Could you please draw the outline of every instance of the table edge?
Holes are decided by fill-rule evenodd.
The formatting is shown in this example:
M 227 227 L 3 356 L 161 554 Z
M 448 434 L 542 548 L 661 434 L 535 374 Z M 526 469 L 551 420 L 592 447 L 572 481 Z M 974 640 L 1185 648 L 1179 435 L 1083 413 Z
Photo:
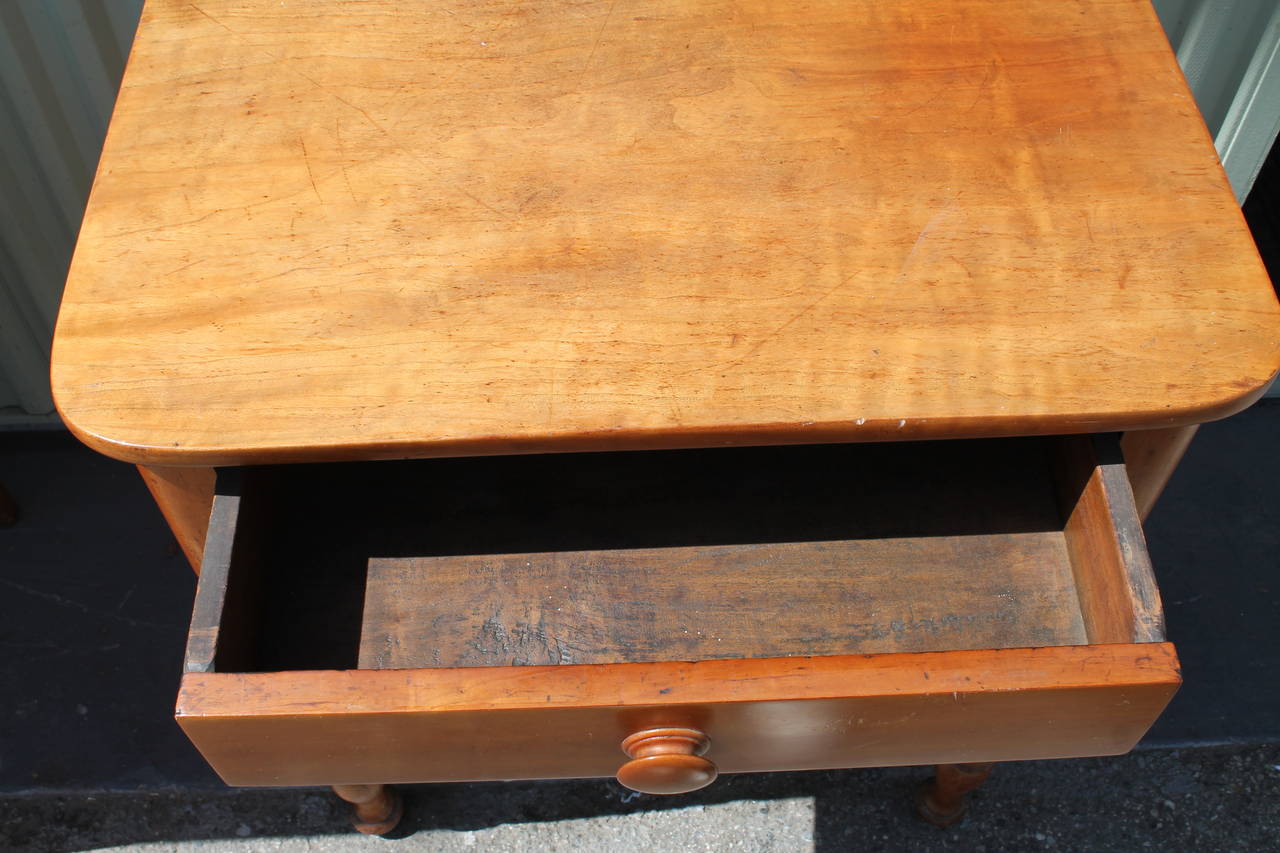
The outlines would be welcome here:
M 604 451 L 692 449 L 722 447 L 985 438 L 1128 431 L 1189 426 L 1229 417 L 1259 401 L 1278 374 L 1274 372 L 1263 381 L 1216 400 L 1176 408 L 1059 414 L 930 418 L 869 418 L 853 420 L 756 423 L 708 426 L 676 426 L 510 433 L 442 439 L 419 437 L 388 441 L 356 441 L 309 445 L 273 444 L 202 446 L 146 445 L 115 439 L 77 421 L 54 387 L 55 404 L 68 430 L 87 447 L 114 459 L 140 465 L 170 467 L 308 463 Z

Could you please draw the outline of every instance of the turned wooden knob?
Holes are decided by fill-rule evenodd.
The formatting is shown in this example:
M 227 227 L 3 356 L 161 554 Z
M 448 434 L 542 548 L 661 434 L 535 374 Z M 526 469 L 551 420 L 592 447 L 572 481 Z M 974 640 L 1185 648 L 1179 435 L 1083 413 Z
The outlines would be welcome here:
M 718 772 L 714 764 L 702 756 L 710 746 L 710 739 L 701 731 L 685 728 L 654 728 L 635 733 L 622 740 L 622 750 L 631 759 L 618 770 L 617 779 L 623 786 L 638 792 L 652 794 L 676 794 L 690 792 L 705 787 L 716 779 Z

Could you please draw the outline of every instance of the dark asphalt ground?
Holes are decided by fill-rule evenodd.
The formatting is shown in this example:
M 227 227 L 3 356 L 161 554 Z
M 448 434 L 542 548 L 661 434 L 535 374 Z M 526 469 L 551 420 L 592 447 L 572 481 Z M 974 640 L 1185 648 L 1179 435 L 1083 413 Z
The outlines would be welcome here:
M 672 798 L 634 797 L 610 781 L 417 786 L 406 790 L 410 810 L 396 841 L 372 840 L 390 850 L 605 850 L 884 851 L 1136 851 L 1151 850 L 1272 851 L 1280 837 L 1280 745 L 1143 751 L 1122 757 L 1001 765 L 983 789 L 974 794 L 969 819 L 945 831 L 919 822 L 908 809 L 911 790 L 927 772 L 914 768 L 726 777 L 703 793 Z M 140 842 L 217 842 L 147 846 L 138 849 L 338 851 L 365 847 L 368 841 L 352 836 L 336 799 L 316 791 L 179 791 L 96 795 L 34 794 L 0 799 L 0 850 L 62 853 Z

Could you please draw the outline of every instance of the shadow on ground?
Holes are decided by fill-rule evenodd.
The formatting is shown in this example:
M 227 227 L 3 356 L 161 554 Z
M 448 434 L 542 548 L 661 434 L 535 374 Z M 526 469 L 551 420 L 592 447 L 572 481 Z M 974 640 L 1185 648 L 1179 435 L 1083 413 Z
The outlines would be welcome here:
M 557 782 L 407 786 L 406 817 L 387 850 L 539 849 L 622 850 L 639 841 L 646 850 L 694 849 L 859 851 L 1083 849 L 1129 851 L 1152 849 L 1270 850 L 1280 832 L 1280 745 L 1263 747 L 1145 751 L 1125 757 L 1002 764 L 985 787 L 973 795 L 971 815 L 963 824 L 943 831 L 921 823 L 910 813 L 911 792 L 927 772 L 919 768 L 732 776 L 697 794 L 667 798 L 634 795 L 608 780 Z M 277 839 L 281 850 L 344 850 L 367 843 L 350 833 L 343 804 L 322 790 L 243 790 L 82 796 L 28 795 L 0 800 L 0 850 L 65 853 L 133 843 L 224 839 L 217 849 L 255 851 L 246 839 Z M 203 849 L 174 844 L 159 849 Z

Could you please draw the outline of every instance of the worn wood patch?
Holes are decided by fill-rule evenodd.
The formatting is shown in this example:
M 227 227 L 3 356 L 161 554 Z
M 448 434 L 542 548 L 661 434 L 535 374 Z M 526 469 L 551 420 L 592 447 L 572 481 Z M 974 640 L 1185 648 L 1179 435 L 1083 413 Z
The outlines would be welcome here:
M 374 558 L 369 562 L 359 666 L 367 669 L 567 664 L 952 650 L 1083 644 L 1086 638 L 1062 532 L 1006 534 L 419 558 Z

